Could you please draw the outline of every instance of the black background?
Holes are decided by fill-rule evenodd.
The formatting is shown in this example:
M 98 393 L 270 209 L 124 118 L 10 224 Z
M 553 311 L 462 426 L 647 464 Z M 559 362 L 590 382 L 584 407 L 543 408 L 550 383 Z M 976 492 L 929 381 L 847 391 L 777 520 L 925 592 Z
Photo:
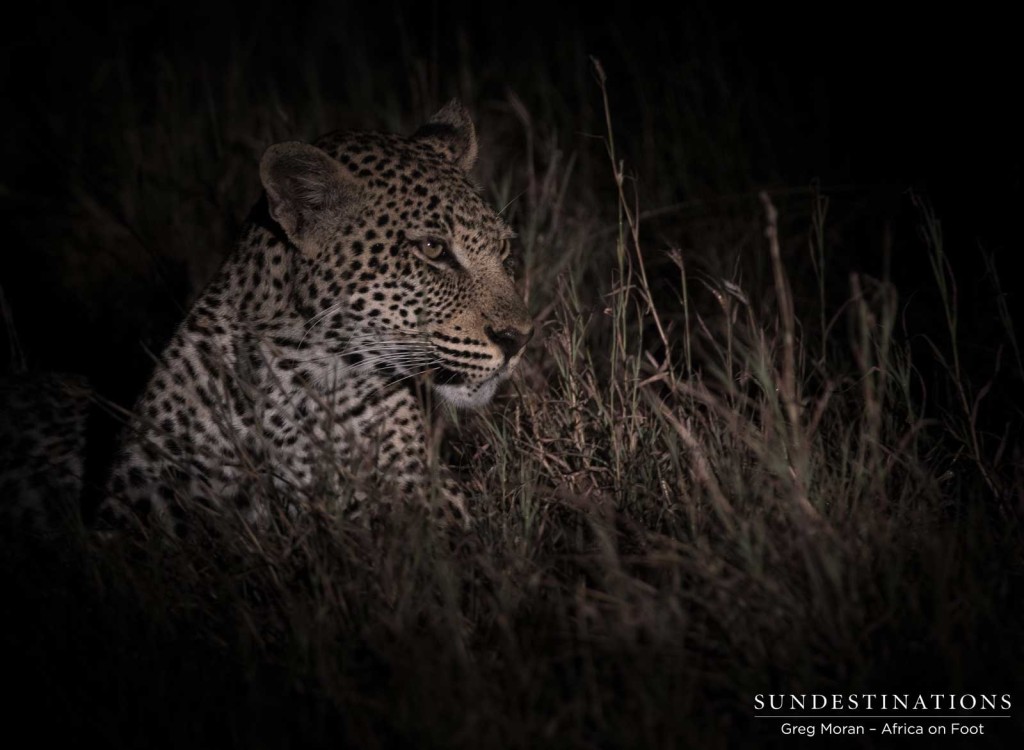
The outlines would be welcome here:
M 409 59 L 425 60 L 438 103 L 460 92 L 459 70 L 477 72 L 477 100 L 501 99 L 512 89 L 542 122 L 551 109 L 580 113 L 578 131 L 559 134 L 569 148 L 578 147 L 583 135 L 601 135 L 600 97 L 587 56 L 599 58 L 608 77 L 620 153 L 637 168 L 641 182 L 660 179 L 645 173 L 640 144 L 645 127 L 654 134 L 648 153 L 688 137 L 658 123 L 659 101 L 692 78 L 714 81 L 720 93 L 706 97 L 706 132 L 713 141 L 723 126 L 737 130 L 733 141 L 743 153 L 741 174 L 698 173 L 695 183 L 660 199 L 679 201 L 765 187 L 806 187 L 812 182 L 878 197 L 888 211 L 913 190 L 929 198 L 941 220 L 955 274 L 980 275 L 979 251 L 993 252 L 1001 268 L 1011 268 L 1019 243 L 1017 216 L 1023 198 L 1019 58 L 1009 11 L 977 4 L 947 9 L 894 3 L 830 3 L 744 4 L 705 2 L 655 5 L 422 3 L 200 3 L 163 1 L 147 4 L 41 2 L 22 5 L 0 32 L 0 70 L 5 127 L 2 150 L 0 217 L 7 245 L 0 274 L 26 348 L 44 368 L 73 369 L 80 354 L 62 359 L 37 342 L 51 336 L 43 317 L 79 317 L 59 304 L 53 271 L 33 246 L 33 231 L 63 209 L 62 167 L 70 160 L 91 157 L 74 151 L 78 129 L 93 131 L 80 141 L 116 149 L 121 134 L 107 130 L 102 89 L 117 77 L 116 61 L 128 61 L 142 118 L 159 93 L 161 65 L 217 80 L 239 58 L 245 61 L 245 85 L 258 89 L 264 79 L 301 99 L 311 58 L 323 100 L 345 100 L 358 64 L 375 72 L 373 98 L 411 108 Z M 150 341 L 136 330 L 109 345 L 115 351 L 140 340 L 155 347 L 180 315 L 185 289 L 171 278 L 171 290 L 152 291 L 180 300 L 161 309 L 160 335 Z M 893 278 L 906 294 L 928 273 L 921 257 L 893 259 Z M 845 246 L 843 264 L 878 274 L 877 250 L 878 240 Z

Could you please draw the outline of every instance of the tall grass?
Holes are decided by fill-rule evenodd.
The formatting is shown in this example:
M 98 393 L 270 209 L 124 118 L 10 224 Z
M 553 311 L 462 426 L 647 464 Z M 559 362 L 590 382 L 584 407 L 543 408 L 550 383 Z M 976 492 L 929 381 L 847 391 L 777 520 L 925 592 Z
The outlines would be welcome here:
M 991 381 L 976 387 L 961 364 L 958 278 L 943 250 L 939 219 L 921 204 L 922 262 L 930 260 L 945 338 L 919 348 L 901 322 L 907 303 L 890 281 L 860 271 L 836 280 L 829 231 L 837 206 L 826 190 L 756 191 L 664 212 L 646 207 L 648 187 L 623 155 L 613 90 L 596 61 L 587 84 L 600 101 L 588 139 L 574 139 L 572 122 L 546 123 L 516 94 L 470 102 L 483 116 L 485 190 L 517 230 L 522 257 L 521 282 L 540 332 L 514 381 L 491 410 L 451 415 L 440 452 L 473 499 L 471 529 L 440 528 L 416 506 L 387 506 L 370 527 L 338 517 L 327 498 L 296 517 L 283 513 L 258 534 L 234 522 L 209 523 L 173 545 L 97 544 L 79 527 L 58 540 L 24 541 L 3 547 L 4 599 L 15 608 L 4 644 L 26 708 L 43 706 L 51 717 L 41 732 L 69 730 L 117 745 L 516 747 L 712 747 L 775 739 L 775 729 L 753 721 L 753 695 L 766 692 L 1009 691 L 1019 682 L 1024 626 L 1016 599 L 1021 579 L 1019 410 L 994 352 Z M 313 79 L 298 104 L 250 96 L 238 70 L 196 110 L 194 81 L 167 67 L 153 125 L 132 108 L 129 92 L 112 121 L 129 134 L 108 190 L 93 189 L 73 173 L 69 243 L 116 259 L 121 236 L 142 268 L 141 252 L 185 262 L 190 293 L 200 287 L 254 195 L 256 158 L 264 144 L 348 124 L 348 104 L 323 100 Z M 93 261 L 67 251 L 76 285 L 89 281 Z M 408 130 L 416 118 L 396 112 L 377 119 Z M 990 433 L 989 403 L 1000 404 L 1001 433 Z M 1003 316 L 1007 351 L 1018 352 L 1007 313 Z M 685 163 L 680 144 L 664 142 L 676 165 Z M 420 68 L 411 90 L 430 89 L 428 74 Z

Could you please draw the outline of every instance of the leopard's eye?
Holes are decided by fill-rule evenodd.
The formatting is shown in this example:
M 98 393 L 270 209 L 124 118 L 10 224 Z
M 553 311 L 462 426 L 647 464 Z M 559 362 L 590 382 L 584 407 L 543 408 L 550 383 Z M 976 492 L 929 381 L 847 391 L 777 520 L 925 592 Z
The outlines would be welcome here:
M 445 241 L 437 238 L 424 238 L 417 243 L 420 250 L 426 258 L 436 261 L 441 261 L 448 260 L 450 256 L 448 245 Z

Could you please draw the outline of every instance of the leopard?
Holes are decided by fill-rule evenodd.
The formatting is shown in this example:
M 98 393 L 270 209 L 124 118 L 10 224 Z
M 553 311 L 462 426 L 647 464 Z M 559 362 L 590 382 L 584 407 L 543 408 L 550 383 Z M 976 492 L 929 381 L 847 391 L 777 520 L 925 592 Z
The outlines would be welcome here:
M 86 377 L 70 373 L 17 371 L 0 376 L 0 536 L 29 534 L 33 536 L 44 536 L 51 532 L 69 530 L 81 516 L 80 510 L 87 483 L 87 436 L 96 421 L 94 389 Z
M 107 528 L 151 522 L 184 535 L 191 512 L 200 509 L 258 519 L 284 507 L 291 514 L 329 497 L 336 505 L 357 509 L 377 498 L 423 496 L 424 484 L 440 476 L 442 504 L 464 518 L 471 515 L 468 497 L 450 471 L 438 473 L 430 447 L 431 415 L 440 403 L 471 410 L 483 408 L 519 366 L 535 327 L 512 272 L 514 231 L 484 197 L 472 174 L 479 153 L 475 126 L 464 104 L 452 99 L 410 135 L 370 131 L 337 131 L 309 143 L 290 141 L 269 145 L 258 162 L 262 194 L 243 225 L 237 246 L 195 301 L 162 353 L 126 427 L 124 439 L 115 456 L 99 518 Z

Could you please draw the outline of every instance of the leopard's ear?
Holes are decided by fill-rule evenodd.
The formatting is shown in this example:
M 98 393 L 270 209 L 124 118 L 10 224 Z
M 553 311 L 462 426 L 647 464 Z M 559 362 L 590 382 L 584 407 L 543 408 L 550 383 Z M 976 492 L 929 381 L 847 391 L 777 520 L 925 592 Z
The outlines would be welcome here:
M 261 158 L 260 167 L 261 182 L 266 191 L 270 215 L 281 227 L 292 242 L 300 246 L 323 213 L 341 210 L 354 198 L 357 188 L 352 178 L 335 159 L 314 146 L 298 142 L 286 142 L 269 146 Z
M 415 132 L 413 138 L 427 140 L 432 147 L 466 172 L 470 171 L 476 162 L 478 150 L 474 125 L 465 107 L 456 99 L 452 99 Z

